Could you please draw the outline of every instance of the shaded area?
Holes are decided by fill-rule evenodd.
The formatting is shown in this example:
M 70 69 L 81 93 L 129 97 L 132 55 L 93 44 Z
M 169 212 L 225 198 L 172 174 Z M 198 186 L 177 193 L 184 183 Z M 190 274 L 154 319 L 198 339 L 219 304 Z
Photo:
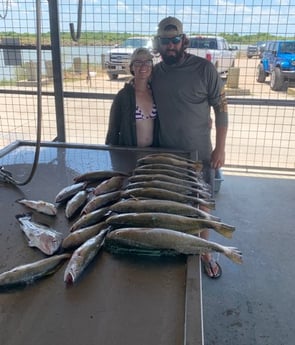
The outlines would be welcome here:
M 225 172 L 222 187 L 216 199 L 218 214 L 223 220 L 236 226 L 236 231 L 232 240 L 221 239 L 218 235 L 212 234 L 211 238 L 224 244 L 237 246 L 243 253 L 244 261 L 243 265 L 237 266 L 222 257 L 219 258 L 223 269 L 223 277 L 217 281 L 212 281 L 204 277 L 203 282 L 204 327 L 205 345 L 229 344 L 250 345 L 294 345 L 293 335 L 290 331 L 293 327 L 293 315 L 295 307 L 295 300 L 292 257 L 295 244 L 294 229 L 295 179 L 268 175 L 252 176 L 231 176 Z

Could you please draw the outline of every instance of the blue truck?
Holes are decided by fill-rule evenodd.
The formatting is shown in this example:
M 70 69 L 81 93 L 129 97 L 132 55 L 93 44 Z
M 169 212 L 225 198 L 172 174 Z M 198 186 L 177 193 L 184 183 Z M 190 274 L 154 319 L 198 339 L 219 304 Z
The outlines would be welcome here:
M 287 40 L 283 41 L 281 40 L 279 41 L 268 41 L 259 64 L 257 67 L 256 81 L 260 83 L 264 83 L 267 77 L 270 76 L 270 88 L 275 91 L 282 91 L 287 90 L 288 86 L 290 82 L 295 82 L 295 40 Z

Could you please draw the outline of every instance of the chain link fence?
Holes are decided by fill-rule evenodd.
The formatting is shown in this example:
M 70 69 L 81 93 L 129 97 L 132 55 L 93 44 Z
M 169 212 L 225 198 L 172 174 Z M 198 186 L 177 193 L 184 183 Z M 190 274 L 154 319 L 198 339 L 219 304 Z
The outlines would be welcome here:
M 111 2 L 101 3 L 83 1 L 40 1 L 40 12 L 36 1 L 19 1 L 15 2 L 3 1 L 0 10 L 0 134 L 0 149 L 18 140 L 36 140 L 36 131 L 38 112 L 37 96 L 38 86 L 42 91 L 42 141 L 62 140 L 68 143 L 89 144 L 104 144 L 110 108 L 113 97 L 131 76 L 127 74 L 119 74 L 116 79 L 111 80 L 105 68 L 105 61 L 111 48 L 128 37 L 137 36 L 153 37 L 156 31 L 157 23 L 167 15 L 176 16 L 183 21 L 184 29 L 188 35 L 218 35 L 224 37 L 235 51 L 235 63 L 229 74 L 225 83 L 229 106 L 229 127 L 226 151 L 226 165 L 230 167 L 287 170 L 294 174 L 295 168 L 295 131 L 294 100 L 295 90 L 290 82 L 286 90 L 273 92 L 267 79 L 265 83 L 257 83 L 256 72 L 260 60 L 259 56 L 247 57 L 247 48 L 260 40 L 281 39 L 295 39 L 294 34 L 295 21 L 290 10 L 291 4 L 252 4 L 240 6 L 238 1 L 206 5 L 171 1 L 152 1 L 147 4 L 143 2 L 128 1 L 125 5 Z M 38 61 L 37 32 L 37 13 L 41 14 L 41 53 Z M 38 67 L 41 73 L 38 79 Z

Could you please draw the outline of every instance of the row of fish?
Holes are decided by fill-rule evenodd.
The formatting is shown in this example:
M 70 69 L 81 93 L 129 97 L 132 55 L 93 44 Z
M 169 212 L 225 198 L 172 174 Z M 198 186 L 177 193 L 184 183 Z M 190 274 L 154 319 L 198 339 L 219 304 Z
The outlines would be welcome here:
M 210 186 L 204 182 L 201 171 L 203 166 L 198 162 L 174 155 L 166 154 L 151 154 L 139 159 L 131 175 L 117 171 L 92 171 L 75 177 L 73 184 L 64 188 L 57 194 L 53 203 L 23 199 L 18 202 L 34 210 L 50 216 L 57 216 L 57 210 L 60 205 L 64 205 L 65 215 L 71 222 L 68 235 L 64 236 L 61 232 L 33 221 L 32 214 L 17 215 L 20 226 L 28 239 L 29 246 L 36 247 L 49 257 L 34 263 L 17 267 L 10 271 L 0 274 L 0 287 L 29 282 L 54 272 L 65 259 L 69 259 L 64 275 L 64 282 L 73 284 L 102 247 L 114 253 L 121 251 L 125 252 L 150 253 L 198 254 L 215 251 L 223 254 L 236 263 L 242 263 L 242 254 L 237 248 L 223 246 L 217 243 L 201 239 L 198 235 L 205 229 L 209 228 L 230 239 L 235 229 L 230 225 L 221 222 L 220 218 L 212 215 L 203 209 L 215 209 L 215 202 L 211 197 Z

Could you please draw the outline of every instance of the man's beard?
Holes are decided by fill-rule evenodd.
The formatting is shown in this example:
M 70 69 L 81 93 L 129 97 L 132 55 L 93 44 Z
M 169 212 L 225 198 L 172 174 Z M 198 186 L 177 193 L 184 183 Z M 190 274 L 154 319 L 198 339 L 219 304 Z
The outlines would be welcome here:
M 166 54 L 166 52 L 161 54 L 163 61 L 168 65 L 172 65 L 178 63 L 182 58 L 184 54 L 184 50 L 182 47 L 180 51 L 173 50 L 175 53 L 175 55 L 170 55 Z

